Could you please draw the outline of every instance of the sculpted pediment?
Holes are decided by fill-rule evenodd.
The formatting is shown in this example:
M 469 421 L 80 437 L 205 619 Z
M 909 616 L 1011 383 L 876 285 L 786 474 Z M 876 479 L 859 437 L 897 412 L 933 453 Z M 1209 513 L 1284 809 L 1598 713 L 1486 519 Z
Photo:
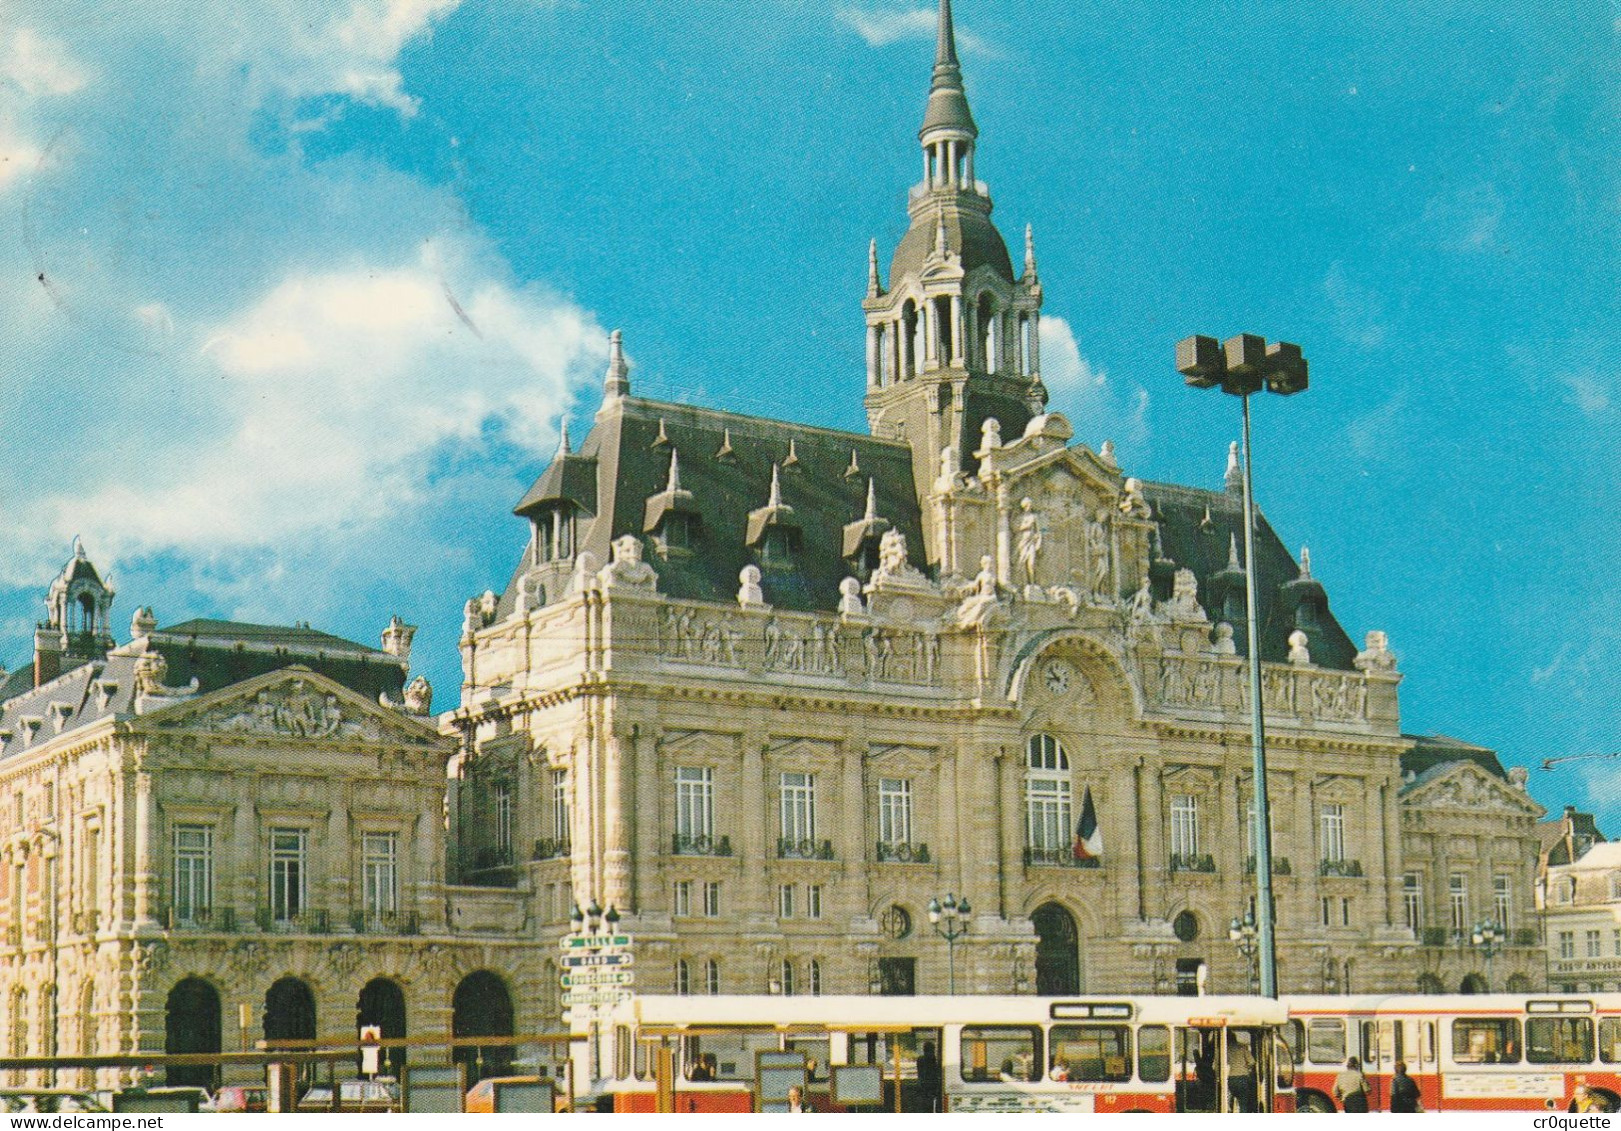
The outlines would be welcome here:
M 295 665 L 144 716 L 141 728 L 167 732 L 182 731 L 313 742 L 370 742 L 432 747 L 441 742 L 427 724 L 371 702 L 327 677 Z
M 1402 801 L 1404 806 L 1430 810 L 1441 808 L 1476 812 L 1487 811 L 1533 817 L 1540 816 L 1542 809 L 1526 795 L 1471 763 L 1460 763 L 1455 768 L 1404 794 Z

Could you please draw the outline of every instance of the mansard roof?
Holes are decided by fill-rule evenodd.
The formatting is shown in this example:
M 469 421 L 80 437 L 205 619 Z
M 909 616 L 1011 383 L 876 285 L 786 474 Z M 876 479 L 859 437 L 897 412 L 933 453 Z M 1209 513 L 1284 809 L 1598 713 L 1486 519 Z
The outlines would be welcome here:
M 1163 483 L 1144 483 L 1144 495 L 1158 524 L 1160 556 L 1193 571 L 1199 582 L 1199 598 L 1212 620 L 1221 620 L 1217 576 L 1227 570 L 1230 548 L 1235 541 L 1241 556 L 1244 539 L 1241 497 L 1235 492 L 1205 490 Z M 1260 511 L 1256 512 L 1255 540 L 1260 653 L 1263 661 L 1286 662 L 1289 654 L 1289 637 L 1296 629 L 1298 590 L 1289 587 L 1301 574 L 1297 563 Z M 1315 624 L 1303 626 L 1313 664 L 1328 669 L 1353 670 L 1357 649 L 1331 612 L 1326 612 Z M 1242 616 L 1232 623 L 1240 652 L 1246 651 L 1247 626 Z
M 189 688 L 195 678 L 199 695 L 297 664 L 310 668 L 374 702 L 382 692 L 398 699 L 407 673 L 399 657 L 303 625 L 277 626 L 198 619 L 155 631 L 96 660 L 78 666 L 36 688 L 32 686 L 32 667 L 23 668 L 5 681 L 0 702 L 0 758 L 16 755 L 69 731 L 134 711 L 136 665 L 142 656 L 155 651 L 166 661 L 165 686 Z
M 1400 765 L 1403 777 L 1413 785 L 1419 785 L 1445 772 L 1449 767 L 1462 762 L 1470 762 L 1496 777 L 1506 780 L 1507 776 L 1495 751 L 1445 735 L 1408 735 L 1414 744 L 1401 755 Z
M 869 477 L 874 481 L 878 511 L 906 536 L 914 561 L 923 560 L 920 506 L 914 493 L 911 449 L 904 444 L 860 434 L 626 396 L 615 411 L 602 415 L 570 461 L 590 460 L 596 470 L 594 514 L 583 515 L 577 544 L 603 564 L 609 560 L 611 541 L 626 534 L 646 537 L 647 501 L 667 488 L 671 449 L 679 452 L 680 486 L 692 499 L 683 509 L 699 518 L 692 550 L 661 556 L 650 548 L 645 558 L 657 572 L 660 593 L 679 598 L 733 602 L 743 566 L 760 563 L 747 544 L 749 514 L 768 503 L 773 465 L 779 465 L 781 501 L 791 508 L 802 541 L 790 569 L 765 568 L 763 585 L 768 603 L 788 609 L 831 610 L 838 606 L 838 583 L 849 574 L 842 541 L 843 528 L 865 513 Z M 521 563 L 501 603 L 503 613 L 513 608 Z M 536 486 L 554 479 L 549 467 Z M 716 458 L 729 441 L 730 454 Z

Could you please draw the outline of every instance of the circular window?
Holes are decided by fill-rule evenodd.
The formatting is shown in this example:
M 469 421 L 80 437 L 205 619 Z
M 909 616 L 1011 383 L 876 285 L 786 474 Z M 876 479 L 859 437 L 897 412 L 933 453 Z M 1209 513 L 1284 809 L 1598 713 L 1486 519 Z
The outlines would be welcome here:
M 912 917 L 905 908 L 897 904 L 890 907 L 881 915 L 879 923 L 882 934 L 891 939 L 897 940 L 907 938 L 912 933 Z
M 1199 933 L 1199 923 L 1197 917 L 1193 912 L 1184 910 L 1175 916 L 1172 923 L 1173 934 L 1182 942 L 1191 942 L 1197 940 Z

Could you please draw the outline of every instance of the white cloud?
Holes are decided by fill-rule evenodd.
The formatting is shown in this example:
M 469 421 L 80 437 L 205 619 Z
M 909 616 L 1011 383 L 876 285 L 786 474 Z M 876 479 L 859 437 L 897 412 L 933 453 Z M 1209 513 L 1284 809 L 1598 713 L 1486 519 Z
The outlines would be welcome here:
M 204 432 L 172 425 L 139 437 L 147 472 L 135 480 L 119 475 L 89 490 L 40 498 L 16 516 L 11 545 L 31 543 L 48 558 L 77 531 L 93 531 L 97 544 L 112 556 L 177 551 L 208 554 L 277 544 L 341 526 L 359 534 L 405 509 L 435 502 L 434 465 L 450 451 L 479 449 L 491 429 L 536 460 L 554 443 L 557 418 L 580 388 L 594 379 L 605 354 L 605 335 L 587 312 L 542 290 L 510 286 L 432 252 L 405 266 L 289 276 L 255 303 L 214 328 L 191 330 L 201 342 L 191 393 L 215 398 L 213 420 Z M 163 325 L 171 314 L 160 306 L 145 315 Z
M 1330 268 L 1324 280 L 1324 289 L 1334 312 L 1337 330 L 1345 340 L 1366 349 L 1376 348 L 1385 341 L 1386 330 L 1382 322 L 1384 312 L 1382 299 L 1378 293 L 1351 280 L 1341 262 L 1336 261 Z
M 1610 382 L 1606 382 L 1591 374 L 1580 374 L 1564 378 L 1564 382 L 1571 390 L 1578 408 L 1587 416 L 1599 416 L 1608 412 L 1614 403 L 1614 396 Z
M 1057 316 L 1044 315 L 1040 322 L 1041 377 L 1049 392 L 1049 409 L 1066 414 L 1075 430 L 1077 438 L 1096 451 L 1104 439 L 1114 440 L 1123 457 L 1141 458 L 1149 436 L 1148 416 L 1149 394 L 1143 388 L 1119 389 L 1102 370 L 1095 369 L 1083 354 L 1068 321 Z
M 933 39 L 937 32 L 937 10 L 931 6 L 922 8 L 864 10 L 851 7 L 841 7 L 836 13 L 837 19 L 853 29 L 869 46 L 883 47 L 905 39 Z M 966 52 L 986 58 L 1000 58 L 1002 53 L 994 45 L 956 24 L 954 29 L 957 43 Z
M 0 190 L 4 190 L 8 184 L 37 167 L 41 159 L 41 151 L 31 143 L 9 134 L 0 123 Z
M 0 39 L 0 79 L 17 88 L 27 97 L 70 95 L 82 90 L 91 79 L 86 68 L 69 57 L 60 42 L 31 28 L 19 27 L 6 39 Z

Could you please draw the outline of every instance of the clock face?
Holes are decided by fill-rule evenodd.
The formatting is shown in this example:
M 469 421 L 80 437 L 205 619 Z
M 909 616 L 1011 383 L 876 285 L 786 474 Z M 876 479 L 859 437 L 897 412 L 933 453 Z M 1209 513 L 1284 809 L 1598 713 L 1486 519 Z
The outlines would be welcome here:
M 1055 694 L 1063 694 L 1067 692 L 1071 685 L 1073 670 L 1069 664 L 1061 660 L 1054 661 L 1048 665 L 1046 673 L 1046 682 L 1049 689 Z

